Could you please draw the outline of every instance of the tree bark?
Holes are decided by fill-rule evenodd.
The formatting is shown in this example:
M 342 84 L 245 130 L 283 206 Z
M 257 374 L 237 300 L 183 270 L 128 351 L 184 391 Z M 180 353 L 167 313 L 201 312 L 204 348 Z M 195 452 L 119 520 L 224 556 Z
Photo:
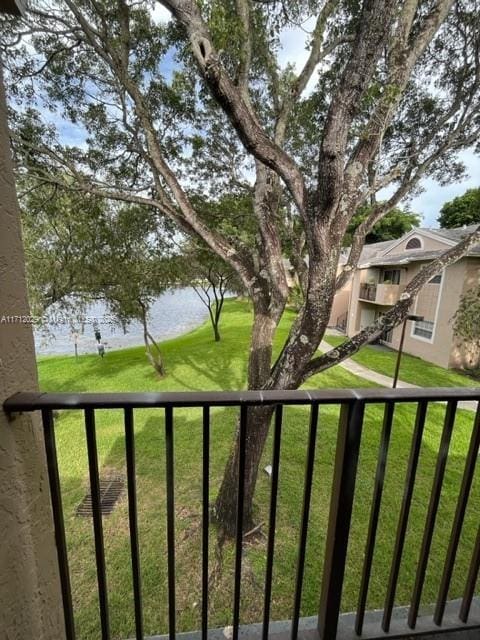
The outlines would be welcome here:
M 243 478 L 244 494 L 243 530 L 248 531 L 254 527 L 254 495 L 260 463 L 268 435 L 273 408 L 269 406 L 249 407 L 247 417 L 245 459 L 245 474 Z M 221 486 L 215 504 L 213 512 L 213 518 L 227 536 L 234 537 L 236 530 L 238 487 L 238 480 L 239 430 L 238 426 L 234 443 L 225 470 Z
M 244 513 L 243 524 L 245 531 L 253 528 L 254 504 L 253 500 L 260 462 L 268 434 L 273 407 L 250 407 L 247 414 L 244 488 Z M 260 389 L 267 383 L 270 373 L 273 337 L 278 323 L 268 312 L 264 305 L 263 300 L 254 306 L 254 316 L 248 372 L 248 389 Z M 226 465 L 221 486 L 212 513 L 213 519 L 222 529 L 227 536 L 235 536 L 236 526 L 238 483 L 239 424 L 237 424 L 235 439 Z

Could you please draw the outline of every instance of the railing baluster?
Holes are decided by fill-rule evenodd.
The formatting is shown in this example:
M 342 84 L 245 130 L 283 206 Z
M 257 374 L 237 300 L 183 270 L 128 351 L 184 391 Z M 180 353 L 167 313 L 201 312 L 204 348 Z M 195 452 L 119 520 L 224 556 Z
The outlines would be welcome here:
M 310 422 L 305 474 L 303 504 L 301 526 L 299 544 L 294 601 L 292 620 L 291 639 L 296 640 L 298 633 L 299 619 L 303 584 L 305 557 L 311 496 L 313 472 L 314 468 L 316 440 L 318 421 L 318 413 L 319 409 L 318 404 L 312 404 L 310 415 Z
M 457 404 L 457 401 L 449 401 L 447 407 L 442 435 L 438 454 L 437 461 L 424 532 L 421 549 L 415 584 L 412 596 L 408 617 L 408 624 L 411 629 L 415 629 L 428 562 L 440 498 L 448 455 L 452 432 L 454 427 Z
M 176 632 L 176 609 L 175 586 L 175 525 L 174 502 L 174 447 L 173 424 L 173 407 L 168 405 L 165 409 L 165 433 L 166 455 L 166 479 L 167 501 L 167 559 L 168 581 L 168 620 L 169 636 L 170 640 L 174 640 Z
M 458 500 L 449 544 L 434 615 L 434 621 L 439 627 L 442 623 L 449 588 L 462 528 L 475 469 L 480 445 L 480 402 L 477 410 L 465 466 L 461 489 Z
M 125 408 L 124 413 L 125 437 L 128 504 L 132 571 L 134 603 L 136 640 L 143 640 L 142 600 L 141 593 L 141 581 L 139 551 L 137 506 L 136 483 L 135 448 L 133 408 Z
M 109 640 L 110 636 L 106 572 L 102 521 L 97 447 L 96 438 L 95 418 L 93 409 L 87 408 L 85 411 L 85 420 L 87 447 L 91 494 L 93 522 L 97 575 L 102 640 Z
M 473 598 L 480 567 L 480 527 L 478 528 L 476 540 L 466 584 L 460 610 L 459 617 L 462 622 L 466 624 L 468 622 L 468 618 Z
M 389 632 L 396 590 L 410 511 L 418 462 L 422 440 L 428 403 L 424 400 L 419 402 L 416 415 L 415 425 L 407 471 L 405 487 L 398 525 L 395 545 L 385 601 L 382 623 L 382 628 L 385 633 Z
M 342 404 L 341 408 L 337 440 L 325 555 L 318 621 L 318 632 L 321 640 L 332 640 L 336 638 L 349 536 L 359 453 L 365 406 L 363 400 L 357 400 L 352 403 Z
M 247 406 L 243 404 L 240 408 L 239 442 L 238 471 L 237 506 L 236 531 L 235 569 L 234 582 L 233 630 L 232 640 L 238 640 L 240 612 L 241 578 L 243 539 L 244 484 L 245 469 L 247 424 Z
M 42 417 L 47 466 L 54 525 L 55 537 L 57 553 L 65 623 L 66 640 L 75 640 L 75 630 L 67 549 L 58 466 L 52 410 L 42 410 Z
M 208 595 L 209 579 L 208 572 L 209 564 L 208 560 L 209 546 L 209 478 L 210 434 L 210 415 L 208 406 L 203 406 L 203 450 L 202 491 L 202 640 L 207 640 L 208 634 Z
M 361 636 L 363 625 L 366 605 L 377 531 L 383 491 L 387 458 L 391 434 L 393 417 L 395 406 L 393 402 L 387 402 L 385 406 L 384 416 L 375 480 L 375 485 L 366 544 L 365 550 L 361 584 L 360 588 L 355 625 L 355 632 Z
M 283 409 L 283 405 L 277 405 L 275 411 L 275 419 L 273 443 L 272 471 L 271 480 L 270 512 L 269 517 L 269 527 L 267 547 L 267 555 L 265 585 L 264 602 L 264 610 L 262 634 L 262 639 L 267 640 L 269 631 L 272 582 L 274 551 L 278 487 L 281 435 Z

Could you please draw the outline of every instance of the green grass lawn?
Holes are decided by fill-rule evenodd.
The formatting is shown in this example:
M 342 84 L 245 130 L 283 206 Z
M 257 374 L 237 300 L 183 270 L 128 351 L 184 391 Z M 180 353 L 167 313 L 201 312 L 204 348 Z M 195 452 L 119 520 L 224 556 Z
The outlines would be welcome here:
M 411 355 L 403 353 L 401 358 L 400 379 L 406 382 L 426 387 L 480 386 L 480 381 L 458 371 L 443 368 Z M 365 345 L 351 358 L 356 362 L 377 372 L 388 376 L 393 377 L 397 355 L 396 351 L 379 346 L 371 345 Z M 324 340 L 334 347 L 338 346 L 346 340 L 344 336 L 326 335 Z
M 168 375 L 160 381 L 145 358 L 143 347 L 109 352 L 103 360 L 96 356 L 42 358 L 39 362 L 40 383 L 43 391 L 148 391 L 157 390 L 244 389 L 250 330 L 250 312 L 247 303 L 227 302 L 222 323 L 222 342 L 214 343 L 209 325 L 162 344 Z M 165 457 L 163 410 L 139 410 L 135 412 L 138 498 L 145 634 L 167 632 Z M 175 463 L 177 614 L 178 630 L 200 629 L 201 600 L 201 411 L 194 408 L 175 412 Z M 100 636 L 92 527 L 91 519 L 77 517 L 74 512 L 88 488 L 88 470 L 82 417 L 79 412 L 61 412 L 56 430 L 78 638 L 95 640 Z M 309 412 L 302 407 L 286 409 L 282 441 L 272 612 L 272 619 L 290 619 L 292 611 Z M 317 614 L 339 409 L 325 407 L 320 414 L 301 615 Z M 368 606 L 374 609 L 383 605 L 416 408 L 406 404 L 396 409 Z M 382 407 L 368 406 L 364 425 L 342 608 L 346 611 L 356 607 L 382 419 Z M 112 514 L 104 518 L 108 585 L 113 639 L 134 637 L 133 606 L 126 495 Z M 396 602 L 407 603 L 411 594 L 445 410 L 444 405 L 433 405 L 429 409 Z M 449 534 L 473 420 L 473 412 L 458 412 L 424 593 L 423 603 L 433 602 L 448 543 Z M 215 529 L 211 528 L 211 559 L 210 628 L 231 624 L 232 585 L 234 546 L 229 542 L 219 549 Z M 259 540 L 245 546 L 241 622 L 261 621 L 266 542 Z M 125 473 L 124 433 L 121 411 L 96 411 L 100 472 Z M 236 410 L 212 410 L 211 461 L 211 499 L 215 497 L 231 442 L 236 420 Z M 450 595 L 461 595 L 478 523 L 479 480 L 475 478 Z M 309 380 L 309 387 L 356 387 L 372 385 L 338 367 Z M 256 521 L 268 523 L 269 478 L 261 472 L 257 486 Z M 288 314 L 278 331 L 277 348 L 282 342 L 293 316 Z M 264 465 L 271 461 L 271 440 L 264 454 Z

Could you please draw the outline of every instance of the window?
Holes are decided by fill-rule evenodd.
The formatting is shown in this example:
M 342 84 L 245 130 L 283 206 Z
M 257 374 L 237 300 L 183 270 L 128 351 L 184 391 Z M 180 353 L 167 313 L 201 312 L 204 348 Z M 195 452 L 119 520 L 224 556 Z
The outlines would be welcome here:
M 399 269 L 388 269 L 383 271 L 381 282 L 387 284 L 400 284 L 400 277 L 401 273 Z
M 436 274 L 429 282 L 429 284 L 440 284 L 442 280 L 442 275 L 440 274 Z
M 428 321 L 419 321 L 415 322 L 413 334 L 417 336 L 430 340 L 433 336 L 434 322 Z
M 416 237 L 412 237 L 407 243 L 405 247 L 406 250 L 409 250 L 422 248 L 422 244 L 420 239 Z

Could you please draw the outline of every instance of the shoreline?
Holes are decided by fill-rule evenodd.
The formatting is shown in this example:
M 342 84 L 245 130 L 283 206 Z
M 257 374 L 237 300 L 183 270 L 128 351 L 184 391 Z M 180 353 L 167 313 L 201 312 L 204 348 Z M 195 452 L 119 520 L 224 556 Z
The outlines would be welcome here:
M 208 318 L 208 311 L 192 288 L 187 287 L 166 292 L 152 303 L 149 318 L 149 330 L 159 343 L 185 334 L 202 325 Z M 77 344 L 79 357 L 97 352 L 97 342 L 94 336 L 94 326 L 92 322 L 88 322 L 81 327 L 70 328 L 66 323 L 54 326 L 46 324 L 44 335 L 39 331 L 34 334 L 35 350 L 37 359 L 66 356 L 75 356 L 75 345 L 72 333 L 73 329 L 80 335 Z M 143 344 L 143 328 L 139 322 L 135 320 L 128 324 L 126 334 L 120 325 L 103 325 L 99 321 L 102 337 L 101 341 L 105 346 L 107 352 L 138 347 Z M 110 315 L 105 305 L 99 303 L 86 310 L 85 315 L 92 319 L 101 319 Z
M 158 340 L 159 346 L 165 345 L 179 338 L 186 337 L 200 330 L 203 330 L 210 322 L 207 312 L 207 317 L 199 324 L 184 332 Z M 76 360 L 75 353 L 40 354 L 36 353 L 36 359 L 37 363 L 51 360 L 70 359 Z M 145 348 L 145 344 L 141 343 L 121 347 L 109 348 L 107 342 L 107 348 L 105 352 L 105 357 L 112 353 L 131 351 Z M 98 358 L 98 354 L 93 348 L 91 352 L 83 353 L 78 353 L 78 360 L 93 357 Z M 238 301 L 237 297 L 232 297 L 225 300 L 224 310 L 228 303 Z

